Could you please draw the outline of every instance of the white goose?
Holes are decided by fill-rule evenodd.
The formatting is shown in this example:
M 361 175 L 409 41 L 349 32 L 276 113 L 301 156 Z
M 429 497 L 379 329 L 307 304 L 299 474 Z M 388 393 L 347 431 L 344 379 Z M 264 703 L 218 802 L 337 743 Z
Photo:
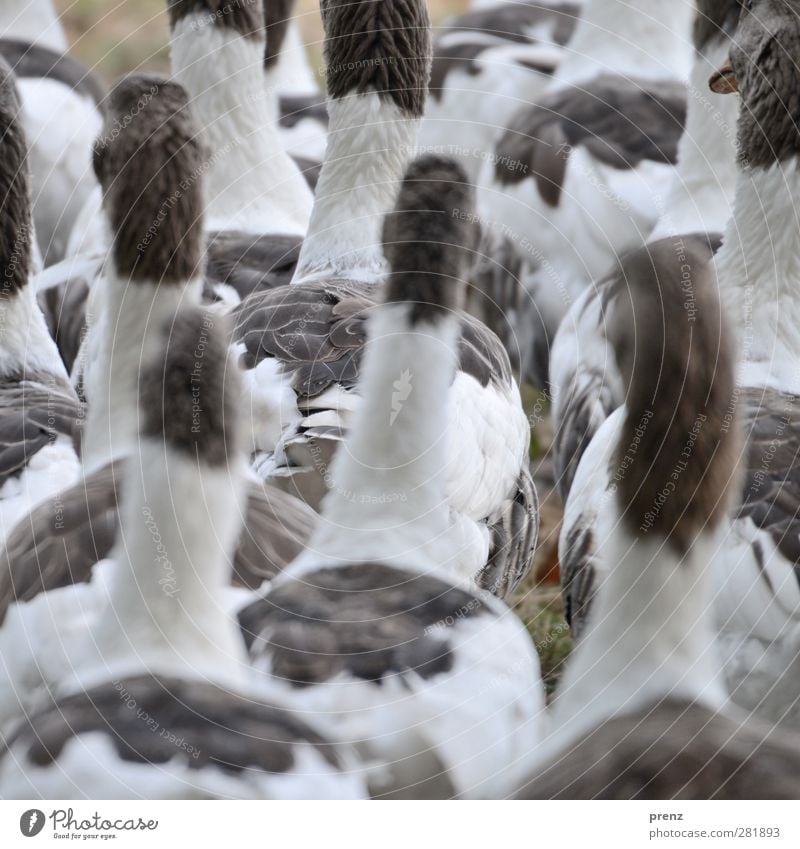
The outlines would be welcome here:
M 46 265 L 55 263 L 64 257 L 73 222 L 97 185 L 90 166 L 91 144 L 99 131 L 102 120 L 100 105 L 105 91 L 92 72 L 67 54 L 67 43 L 59 20 L 50 0 L 33 0 L 15 3 L 5 0 L 0 9 L 0 52 L 15 72 L 23 105 L 22 122 L 29 141 L 34 219 L 39 250 Z
M 237 374 L 228 354 L 227 338 L 210 315 L 193 306 L 174 316 L 160 332 L 164 341 L 143 357 L 139 446 L 123 487 L 122 523 L 111 558 L 100 569 L 96 585 L 61 590 L 82 613 L 62 635 L 69 644 L 59 680 L 51 682 L 53 696 L 6 736 L 0 752 L 0 794 L 5 798 L 256 798 L 364 798 L 365 792 L 354 760 L 302 720 L 282 708 L 265 703 L 252 686 L 239 631 L 220 601 L 239 531 L 245 490 L 236 432 Z M 89 613 L 80 604 L 90 591 L 102 599 Z M 199 369 L 196 353 L 200 344 L 203 352 Z
M 694 36 L 696 55 L 690 81 L 686 128 L 679 145 L 676 173 L 663 199 L 657 200 L 663 211 L 649 241 L 672 236 L 678 249 L 680 239 L 693 241 L 705 234 L 712 248 L 716 249 L 731 213 L 737 176 L 735 127 L 738 107 L 734 99 L 716 96 L 708 91 L 708 77 L 726 54 L 739 16 L 740 0 L 698 0 Z M 602 296 L 619 276 L 616 269 L 586 290 L 573 304 L 562 321 L 555 338 L 550 359 L 550 380 L 553 418 L 556 425 L 555 446 L 555 476 L 562 499 L 566 503 L 574 475 L 583 452 L 602 423 L 623 401 L 621 381 L 605 333 Z
M 693 0 L 667 4 L 659 0 L 588 0 L 551 84 L 544 96 L 533 106 L 521 107 L 497 142 L 481 174 L 480 205 L 485 215 L 508 233 L 529 268 L 523 280 L 529 299 L 526 311 L 518 316 L 520 345 L 529 349 L 522 367 L 537 384 L 546 386 L 550 349 L 556 329 L 570 305 L 592 281 L 604 273 L 620 252 L 641 246 L 660 214 L 652 198 L 664 192 L 671 181 L 686 110 L 686 84 L 692 61 L 690 30 L 694 12 Z
M 278 128 L 285 148 L 303 168 L 307 181 L 311 175 L 318 177 L 318 166 L 324 157 L 327 133 L 327 115 L 324 95 L 321 91 L 308 61 L 297 21 L 292 16 L 295 0 L 264 0 L 264 11 L 267 41 L 264 59 L 264 67 L 268 98 L 277 98 L 279 117 Z
M 107 267 L 105 312 L 96 325 L 103 330 L 96 368 L 87 373 L 90 402 L 82 446 L 85 475 L 28 514 L 7 538 L 0 565 L 0 643 L 5 646 L 16 641 L 26 650 L 2 653 L 7 660 L 0 685 L 0 725 L 18 710 L 18 699 L 29 702 L 53 672 L 45 660 L 63 642 L 70 643 L 62 619 L 71 615 L 69 585 L 89 581 L 86 599 L 92 599 L 97 564 L 107 557 L 119 531 L 118 494 L 136 468 L 134 459 L 139 439 L 138 388 L 141 384 L 141 363 L 158 343 L 164 322 L 170 321 L 181 304 L 199 302 L 202 283 L 203 228 L 201 171 L 204 159 L 189 114 L 186 94 L 180 86 L 156 76 L 139 74 L 124 78 L 109 95 L 105 131 L 96 144 L 95 163 L 104 192 L 104 207 L 114 239 Z M 296 499 L 251 479 L 247 487 L 245 525 L 235 554 L 232 584 L 255 590 L 301 550 L 313 527 L 313 512 Z M 135 121 L 120 130 L 125 115 L 141 104 Z M 38 630 L 40 636 L 32 642 L 24 636 Z M 241 591 L 228 593 L 240 600 Z
M 21 106 L 11 68 L 0 58 L 0 182 L 0 216 L 2 280 L 0 284 L 0 539 L 4 539 L 18 519 L 38 503 L 54 499 L 79 476 L 80 466 L 76 450 L 82 411 L 54 342 L 50 336 L 32 286 L 32 229 L 26 140 L 21 124 Z
M 795 398 L 800 392 L 800 346 L 796 287 L 800 274 L 800 254 L 797 249 L 798 220 L 795 212 L 800 184 L 797 172 L 800 146 L 793 113 L 785 105 L 797 81 L 796 58 L 800 49 L 800 29 L 795 4 L 784 8 L 761 2 L 743 11 L 730 50 L 730 60 L 711 80 L 715 90 L 739 90 L 741 99 L 738 128 L 739 174 L 733 213 L 715 261 L 722 297 L 738 335 L 741 352 L 736 399 L 727 415 L 730 428 L 737 407 L 747 441 L 743 481 L 727 526 L 716 576 L 714 610 L 725 673 L 732 700 L 772 721 L 794 727 L 800 726 L 799 693 L 794 673 L 799 649 L 800 587 L 796 578 L 799 493 L 794 477 L 800 441 L 800 412 Z M 562 530 L 561 549 L 575 547 L 575 572 L 583 576 L 575 592 L 574 612 L 587 610 L 593 591 L 604 583 L 610 565 L 598 550 L 597 540 L 608 533 L 602 510 L 596 518 L 581 505 L 602 503 L 615 483 L 607 446 L 615 443 L 622 412 L 616 411 L 600 429 L 584 455 L 574 480 Z M 695 261 L 695 274 L 704 263 Z
M 663 202 L 663 212 L 649 242 L 670 236 L 679 255 L 684 247 L 702 250 L 701 241 L 716 251 L 731 213 L 738 172 L 735 126 L 738 106 L 734 99 L 718 96 L 708 91 L 708 76 L 726 56 L 739 14 L 740 0 L 698 0 L 694 36 L 697 54 L 692 72 L 686 128 L 678 149 L 678 168 Z M 623 400 L 621 380 L 606 336 L 603 299 L 608 290 L 622 284 L 617 266 L 576 299 L 557 331 L 550 360 L 550 380 L 555 437 L 555 475 L 562 501 L 566 503 L 579 462 L 596 431 Z M 568 559 L 561 574 L 569 581 L 574 570 Z M 578 507 L 587 515 L 597 511 L 587 500 Z M 684 291 L 686 307 L 691 307 L 691 291 Z
M 631 289 L 611 305 L 610 334 L 628 392 L 611 451 L 621 479 L 605 507 L 611 518 L 597 549 L 610 565 L 609 576 L 598 592 L 584 637 L 572 655 L 552 706 L 552 734 L 540 751 L 531 776 L 516 795 L 523 798 L 688 799 L 789 799 L 800 795 L 800 742 L 725 706 L 726 692 L 713 641 L 714 561 L 725 562 L 726 511 L 735 497 L 740 444 L 737 426 L 727 427 L 730 404 L 735 395 L 733 353 L 710 265 L 693 277 L 696 314 L 691 318 L 683 308 L 680 263 L 668 242 L 654 252 L 641 250 L 624 263 Z
M 456 365 L 464 273 L 474 237 L 472 221 L 461 220 L 456 211 L 473 208 L 464 172 L 451 161 L 426 155 L 409 166 L 394 212 L 387 217 L 382 237 L 390 267 L 384 302 L 371 311 L 361 386 L 363 399 L 330 473 L 336 483 L 323 501 L 321 522 L 307 550 L 274 583 L 264 598 L 241 611 L 240 618 L 254 663 L 279 684 L 298 716 L 332 715 L 341 740 L 358 744 L 365 762 L 376 764 L 370 787 L 374 797 L 500 797 L 513 786 L 516 768 L 529 757 L 542 733 L 543 691 L 536 653 L 523 624 L 496 598 L 455 577 L 451 561 L 459 557 L 449 535 L 450 519 L 446 496 L 447 462 L 441 444 Z M 404 370 L 414 374 L 413 389 L 399 404 L 392 383 Z M 427 368 L 416 368 L 421 356 Z
M 420 149 L 455 157 L 462 164 L 471 181 L 475 182 L 482 164 L 490 155 L 496 138 L 522 104 L 536 102 L 544 92 L 563 56 L 563 47 L 570 38 L 581 9 L 580 2 L 526 2 L 502 3 L 466 13 L 446 21 L 436 33 L 429 97 L 419 136 Z
M 428 73 L 429 23 L 422 0 L 401 0 L 389 5 L 377 0 L 359 0 L 353 3 L 330 3 L 323 6 L 330 120 L 328 149 L 317 188 L 311 221 L 291 285 L 251 296 L 236 308 L 234 339 L 246 370 L 246 401 L 251 428 L 251 445 L 261 475 L 315 505 L 334 483 L 327 471 L 353 411 L 358 405 L 359 358 L 365 339 L 365 318 L 379 299 L 386 266 L 379 239 L 383 216 L 392 208 L 397 186 L 414 146 L 417 126 L 423 110 Z M 452 532 L 462 556 L 462 575 L 479 575 L 482 584 L 505 596 L 528 570 L 538 525 L 536 498 L 528 469 L 529 428 L 506 354 L 497 338 L 479 322 L 463 315 L 459 367 L 454 378 L 447 434 L 440 449 L 447 453 Z M 398 371 L 395 380 L 399 400 L 413 390 L 414 375 Z M 430 364 L 420 359 L 417 369 L 427 369 Z
M 278 130 L 275 93 L 265 87 L 263 65 L 266 44 L 262 0 L 241 0 L 233 5 L 210 0 L 195 3 L 182 0 L 168 0 L 172 76 L 189 94 L 192 114 L 208 158 L 203 166 L 206 225 L 209 234 L 207 284 L 230 284 L 238 294 L 227 292 L 234 299 L 258 287 L 290 281 L 300 244 L 307 228 L 313 200 L 312 193 L 298 166 L 284 150 Z M 71 239 L 70 256 L 77 257 L 104 251 L 109 241 L 99 213 L 101 197 L 97 193 L 83 212 Z M 94 302 L 100 291 L 92 296 L 86 309 L 95 315 L 102 309 Z
M 59 17 L 51 0 L 32 0 L 22 3 L 11 0 L 4 0 L 0 5 L 0 38 L 11 38 L 38 44 L 46 48 L 62 53 L 67 51 L 68 43 Z

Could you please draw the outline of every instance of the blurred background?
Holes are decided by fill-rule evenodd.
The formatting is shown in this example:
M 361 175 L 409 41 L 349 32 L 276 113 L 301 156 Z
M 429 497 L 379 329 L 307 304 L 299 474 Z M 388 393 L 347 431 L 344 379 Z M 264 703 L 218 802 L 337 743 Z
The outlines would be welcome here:
M 168 71 L 168 27 L 166 11 L 166 0 L 55 0 L 55 5 L 60 13 L 75 56 L 95 71 L 108 83 L 127 71 L 143 68 L 155 71 Z M 322 30 L 318 0 L 297 0 L 295 11 L 314 68 L 320 74 Z M 437 24 L 450 15 L 467 10 L 468 0 L 427 0 L 433 22 Z

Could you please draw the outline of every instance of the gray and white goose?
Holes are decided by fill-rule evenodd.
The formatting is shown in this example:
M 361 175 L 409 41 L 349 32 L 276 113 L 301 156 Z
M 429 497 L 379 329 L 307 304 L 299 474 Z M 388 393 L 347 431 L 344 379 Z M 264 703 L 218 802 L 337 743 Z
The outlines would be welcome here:
M 323 4 L 330 126 L 328 146 L 315 197 L 311 221 L 290 286 L 252 295 L 235 309 L 234 342 L 245 366 L 247 414 L 251 425 L 251 446 L 260 474 L 316 506 L 333 483 L 328 470 L 354 410 L 360 405 L 359 364 L 366 339 L 365 320 L 380 299 L 386 268 L 380 238 L 383 217 L 391 210 L 401 176 L 414 148 L 417 128 L 424 107 L 429 65 L 430 26 L 424 2 L 409 0 L 388 4 L 375 0 L 330 0 Z M 459 349 L 460 359 L 449 398 L 450 414 L 440 448 L 448 457 L 452 544 L 463 554 L 462 569 L 504 597 L 529 569 L 538 523 L 536 496 L 528 469 L 529 426 L 507 356 L 498 339 L 479 322 L 463 314 Z M 398 405 L 414 390 L 415 371 L 395 375 Z M 420 358 L 416 369 L 426 370 L 431 365 Z
M 708 91 L 708 77 L 727 54 L 738 19 L 741 0 L 698 0 L 694 32 L 695 60 L 690 80 L 686 127 L 678 148 L 678 163 L 671 185 L 660 202 L 664 210 L 648 241 L 671 237 L 679 255 L 682 243 L 690 243 L 690 250 L 702 249 L 703 239 L 716 251 L 731 213 L 737 177 L 735 126 L 738 108 L 734 99 L 714 95 Z M 621 381 L 605 331 L 603 298 L 616 286 L 624 285 L 617 266 L 589 288 L 573 303 L 555 335 L 550 361 L 550 382 L 555 433 L 555 478 L 565 504 L 577 466 L 586 447 L 601 424 L 623 402 Z M 686 291 L 688 307 L 691 293 Z
M 519 2 L 495 4 L 448 19 L 435 32 L 430 94 L 419 136 L 420 148 L 458 158 L 472 182 L 476 180 L 482 163 L 490 154 L 496 139 L 522 104 L 536 102 L 544 92 L 560 62 L 581 10 L 581 2 L 538 2 Z
M 297 22 L 292 16 L 296 0 L 264 0 L 264 11 L 266 26 L 266 47 L 264 59 L 265 78 L 269 97 L 276 97 L 279 113 L 278 129 L 286 149 L 299 164 L 311 185 L 315 187 L 319 167 L 325 152 L 328 119 L 324 96 L 309 65 Z
M 181 87 L 158 76 L 139 74 L 122 79 L 109 94 L 105 131 L 96 144 L 95 162 L 104 193 L 104 207 L 114 240 L 108 263 L 105 314 L 97 322 L 104 330 L 96 369 L 90 372 L 89 403 L 82 443 L 84 474 L 59 487 L 54 495 L 22 518 L 6 539 L 0 558 L 0 644 L 25 647 L 3 653 L 6 660 L 0 676 L 0 724 L 36 696 L 50 674 L 47 659 L 63 641 L 68 643 L 69 628 L 58 629 L 73 612 L 58 594 L 75 584 L 85 586 L 90 600 L 96 588 L 97 574 L 119 534 L 119 498 L 129 476 L 136 473 L 141 365 L 159 341 L 163 323 L 171 321 L 180 304 L 198 304 L 202 285 L 203 228 L 201 171 L 204 160 L 189 113 L 186 94 Z M 229 577 L 235 588 L 227 594 L 237 601 L 246 589 L 257 589 L 301 551 L 314 525 L 314 512 L 292 496 L 265 486 L 250 474 L 241 533 Z M 123 117 L 142 102 L 135 121 L 120 129 Z M 195 348 L 197 370 L 203 371 L 203 340 Z M 25 634 L 39 633 L 37 640 L 28 640 Z
M 102 124 L 101 106 L 105 91 L 96 76 L 69 54 L 65 36 L 51 0 L 26 0 L 18 3 L 4 2 L 0 11 L 0 53 L 15 71 L 22 103 L 22 124 L 29 141 L 33 211 L 38 247 L 45 264 L 53 264 L 64 257 L 74 221 L 97 185 L 90 164 L 91 146 Z
M 605 509 L 615 517 L 599 548 L 610 566 L 608 578 L 599 589 L 584 637 L 572 654 L 552 707 L 552 731 L 517 798 L 546 799 L 794 799 L 800 795 L 800 741 L 727 705 L 721 664 L 714 650 L 714 567 L 725 564 L 726 513 L 736 499 L 741 441 L 735 422 L 728 426 L 729 407 L 735 396 L 735 357 L 711 267 L 694 277 L 696 315 L 690 318 L 683 308 L 680 279 L 669 245 L 655 257 L 642 251 L 628 262 L 630 292 L 610 308 L 611 337 L 627 389 L 626 404 L 611 449 L 622 476 Z M 669 498 L 657 501 L 664 488 Z
M 55 499 L 78 478 L 80 463 L 76 450 L 82 410 L 37 302 L 33 284 L 32 261 L 33 235 L 26 140 L 21 121 L 21 104 L 11 68 L 0 58 L 0 265 L 3 271 L 0 286 L 0 539 L 4 539 L 18 519 L 40 502 Z
M 524 626 L 501 601 L 458 575 L 459 551 L 452 543 L 447 495 L 448 461 L 441 448 L 457 366 L 465 272 L 473 245 L 472 223 L 455 212 L 472 206 L 464 172 L 451 161 L 426 155 L 409 166 L 393 212 L 385 219 L 383 239 L 390 270 L 381 302 L 370 313 L 360 389 L 363 398 L 330 471 L 334 484 L 323 500 L 320 523 L 306 551 L 277 578 L 265 596 L 240 612 L 240 619 L 254 664 L 270 676 L 299 716 L 330 716 L 342 741 L 357 744 L 365 763 L 373 765 L 370 786 L 373 796 L 388 798 L 501 797 L 514 785 L 515 770 L 530 757 L 543 732 L 544 696 L 536 652 Z M 393 387 L 398 371 L 414 373 L 413 390 L 399 405 Z M 421 356 L 427 367 L 416 369 Z
M 188 91 L 193 119 L 208 160 L 203 164 L 206 226 L 208 231 L 206 283 L 209 293 L 235 300 L 256 288 L 290 281 L 312 208 L 313 194 L 295 161 L 285 152 L 278 130 L 276 93 L 266 85 L 263 68 L 266 40 L 262 0 L 240 0 L 234 4 L 219 0 L 167 0 L 170 29 L 172 78 Z M 99 193 L 84 211 L 69 246 L 75 265 L 66 264 L 61 274 L 69 276 L 81 267 L 81 258 L 102 255 L 109 240 L 103 225 Z M 95 302 L 102 294 L 102 286 L 91 293 L 86 309 L 89 314 L 97 314 L 100 308 Z M 46 285 L 53 285 L 55 272 L 48 274 Z M 227 283 L 227 293 L 217 287 Z
M 79 586 L 59 591 L 76 608 L 71 630 L 62 633 L 70 649 L 61 656 L 61 677 L 51 682 L 52 696 L 5 735 L 0 750 L 0 794 L 3 798 L 270 799 L 364 798 L 366 791 L 353 755 L 329 741 L 305 720 L 268 700 L 268 693 L 253 686 L 238 628 L 220 601 L 239 532 L 246 489 L 237 433 L 238 378 L 223 330 L 200 308 L 188 306 L 167 322 L 143 357 L 137 457 L 124 481 L 121 510 L 123 518 L 112 553 L 93 587 Z M 198 344 L 203 350 L 201 368 L 196 367 Z M 84 596 L 98 596 L 85 606 Z
M 692 62 L 690 31 L 694 13 L 694 0 L 666 4 L 658 0 L 588 0 L 547 92 L 533 105 L 521 106 L 497 141 L 481 172 L 479 201 L 483 214 L 508 234 L 527 267 L 522 276 L 528 299 L 515 318 L 512 340 L 523 349 L 523 373 L 537 385 L 547 386 L 549 353 L 557 327 L 572 302 L 610 267 L 619 253 L 641 246 L 658 218 L 659 211 L 652 197 L 664 194 L 672 178 L 686 111 L 686 85 Z
M 740 106 L 738 127 L 739 171 L 733 213 L 715 261 L 721 294 L 739 339 L 740 354 L 737 392 L 728 417 L 730 423 L 737 408 L 745 435 L 744 480 L 728 519 L 717 570 L 713 614 L 719 633 L 718 643 L 732 700 L 774 722 L 793 727 L 800 725 L 796 676 L 800 590 L 797 575 L 800 502 L 795 478 L 800 444 L 800 411 L 796 400 L 800 387 L 800 339 L 797 334 L 800 257 L 797 248 L 798 159 L 800 152 L 793 95 L 797 82 L 796 56 L 800 53 L 799 5 L 761 1 L 743 10 L 730 50 L 730 59 L 711 80 L 715 89 L 739 90 Z M 598 541 L 608 533 L 602 510 L 595 521 L 577 503 L 575 511 L 567 506 L 561 546 L 579 540 L 584 577 L 572 612 L 588 609 L 594 589 L 603 585 L 610 566 L 600 554 Z M 598 505 L 616 485 L 613 463 L 606 446 L 615 443 L 622 412 L 616 411 L 600 429 L 581 460 L 569 501 L 583 489 Z M 703 261 L 695 259 L 692 269 L 703 270 Z

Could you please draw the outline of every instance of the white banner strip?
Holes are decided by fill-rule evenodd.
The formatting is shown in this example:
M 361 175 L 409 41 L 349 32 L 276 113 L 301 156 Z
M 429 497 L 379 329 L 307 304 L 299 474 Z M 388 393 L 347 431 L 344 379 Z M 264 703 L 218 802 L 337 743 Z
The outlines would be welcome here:
M 465 849 L 499 846 L 572 849 L 581 846 L 641 849 L 645 847 L 793 847 L 800 847 L 800 807 L 797 803 L 763 802 L 365 802 L 105 802 L 0 802 L 0 847 L 31 847 L 58 842 L 104 843 L 116 846 L 235 849 L 258 846 L 393 849 L 426 849 L 437 846 Z

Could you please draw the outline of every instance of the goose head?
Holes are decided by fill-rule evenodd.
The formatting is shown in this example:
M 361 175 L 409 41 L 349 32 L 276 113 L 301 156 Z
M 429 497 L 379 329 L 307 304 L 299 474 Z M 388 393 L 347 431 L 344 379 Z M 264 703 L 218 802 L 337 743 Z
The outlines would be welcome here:
M 110 93 L 104 129 L 94 146 L 93 159 L 94 170 L 103 190 L 105 211 L 113 236 L 112 256 L 117 272 L 129 279 L 181 283 L 193 278 L 201 266 L 203 211 L 201 180 L 203 154 L 189 117 L 186 93 L 180 86 L 153 75 L 133 74 L 120 81 Z
M 745 0 L 728 58 L 712 76 L 708 85 L 717 93 L 739 93 L 741 100 L 738 137 L 740 164 L 749 167 L 768 167 L 777 162 L 784 162 L 800 153 L 800 67 L 796 61 L 800 49 L 800 3 L 795 0 Z

